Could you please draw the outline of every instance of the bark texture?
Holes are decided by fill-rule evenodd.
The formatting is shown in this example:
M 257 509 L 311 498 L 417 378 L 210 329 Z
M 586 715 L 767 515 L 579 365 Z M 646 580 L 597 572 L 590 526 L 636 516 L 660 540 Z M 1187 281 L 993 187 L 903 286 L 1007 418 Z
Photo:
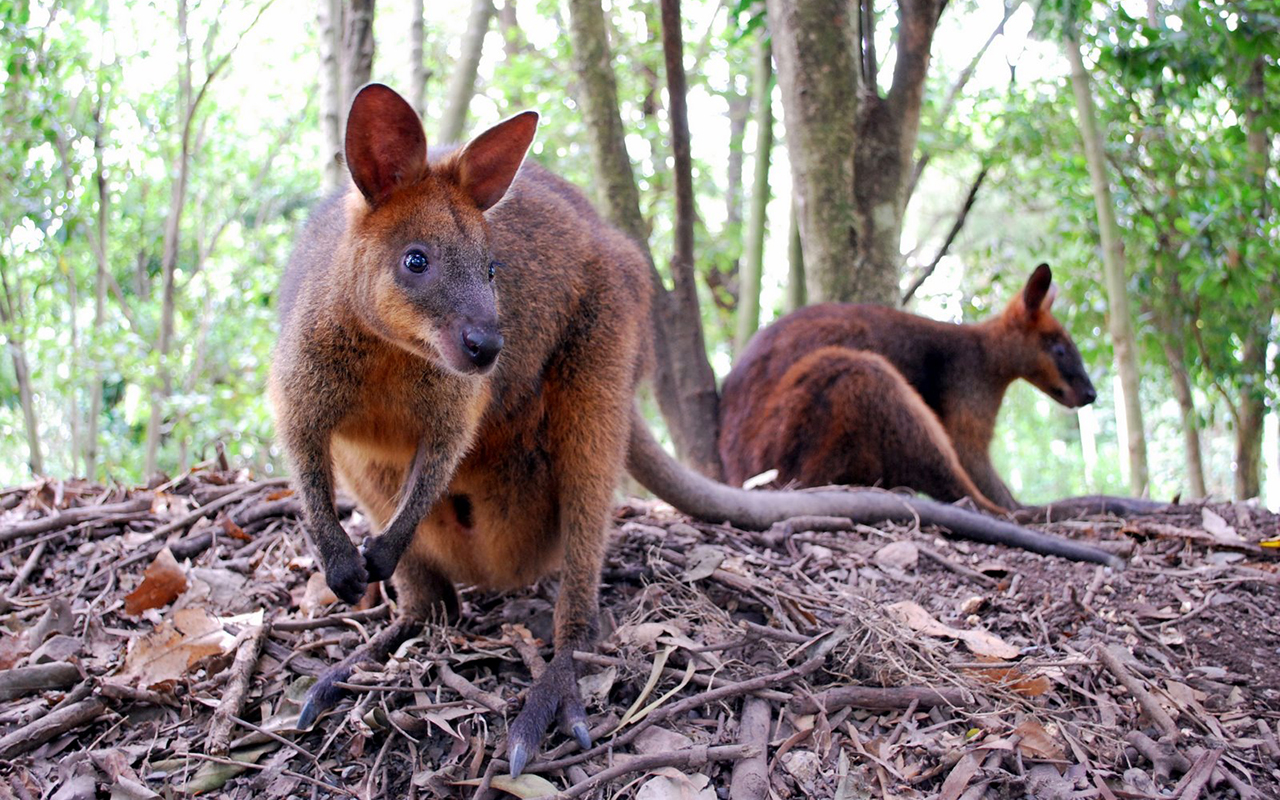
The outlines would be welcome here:
M 470 102 L 475 93 L 478 70 L 484 43 L 494 12 L 494 0 L 473 0 L 459 60 L 453 66 L 448 86 L 446 103 L 440 123 L 439 134 L 441 143 L 453 143 L 461 140 Z
M 1122 390 L 1122 400 L 1128 432 L 1127 449 L 1131 492 L 1135 495 L 1145 494 L 1148 482 L 1147 452 L 1139 391 L 1140 381 L 1127 285 L 1125 256 L 1115 216 L 1115 209 L 1108 180 L 1104 144 L 1097 123 L 1097 116 L 1093 101 L 1091 81 L 1082 59 L 1078 40 L 1071 34 L 1065 40 L 1066 54 L 1070 63 L 1077 108 L 1077 118 L 1083 142 L 1094 195 L 1102 246 L 1103 262 L 1109 309 L 1108 322 Z
M 342 0 L 317 0 L 318 53 L 320 61 L 319 84 L 320 104 L 319 113 L 323 144 L 323 177 L 326 192 L 337 187 L 343 179 L 342 155 L 343 149 L 341 132 L 344 124 L 345 110 L 349 98 L 343 95 L 340 63 L 342 19 Z
M 709 474 L 719 476 L 719 463 L 715 445 L 718 426 L 718 396 L 710 367 L 706 358 L 692 272 L 692 202 L 691 181 L 687 191 L 689 231 L 677 230 L 677 255 L 672 268 L 688 269 L 686 276 L 677 280 L 675 292 L 669 292 L 655 266 L 648 245 L 648 229 L 640 210 L 639 194 L 625 143 L 604 14 L 599 0 L 570 0 L 570 32 L 581 94 L 582 109 L 590 140 L 599 201 L 608 219 L 637 242 L 651 263 L 651 279 L 655 292 L 652 315 L 655 359 L 655 393 L 680 457 Z M 683 261 L 680 256 L 681 242 L 687 242 L 689 258 Z M 680 69 L 680 100 L 683 105 L 683 73 Z M 685 146 L 687 149 L 687 117 L 683 117 Z M 680 315 L 680 308 L 693 310 Z
M 767 207 L 770 196 L 769 171 L 773 141 L 773 118 L 771 102 L 772 76 L 772 54 L 768 39 L 761 35 L 757 50 L 754 80 L 754 99 L 757 129 L 755 166 L 746 249 L 746 257 L 741 271 L 735 351 L 740 353 L 759 325 L 761 280 L 767 219 Z
M 1188 485 L 1186 495 L 1190 500 L 1206 497 L 1207 492 L 1204 475 L 1199 426 L 1190 379 L 1186 366 L 1185 349 L 1176 332 L 1168 331 L 1160 339 L 1169 367 L 1175 398 L 1179 406 L 1184 446 Z
M 894 72 L 887 94 L 878 87 L 873 9 L 870 0 L 852 6 L 831 0 L 767 0 L 788 133 L 788 146 L 805 256 L 808 292 L 812 301 L 864 301 L 895 305 L 899 300 L 900 240 L 907 181 L 911 172 L 933 36 L 944 0 L 901 0 L 899 6 Z
M 408 99 L 420 119 L 425 115 L 425 96 L 428 73 L 424 59 L 425 29 L 424 0 L 412 0 L 410 12 L 410 83 Z
M 340 132 L 345 129 L 345 113 L 356 91 L 371 80 L 375 49 L 373 26 L 375 10 L 375 0 L 346 0 L 343 24 L 342 53 L 342 105 L 344 116 Z

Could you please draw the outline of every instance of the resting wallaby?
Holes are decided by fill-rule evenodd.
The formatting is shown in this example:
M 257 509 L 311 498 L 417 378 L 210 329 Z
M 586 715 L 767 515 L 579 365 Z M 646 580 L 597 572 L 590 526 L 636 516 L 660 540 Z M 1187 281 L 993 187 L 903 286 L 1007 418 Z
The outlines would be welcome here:
M 1050 311 L 1056 292 L 1049 266 L 1041 263 L 1002 313 L 977 325 L 943 323 L 883 306 L 827 303 L 797 310 L 756 334 L 723 384 L 720 452 L 728 481 L 738 483 L 769 468 L 779 469 L 778 481 L 812 485 L 839 483 L 911 487 L 947 501 L 970 496 L 979 506 L 996 513 L 1019 506 L 990 463 L 989 448 L 1003 396 L 1011 382 L 1023 377 L 1063 405 L 1076 408 L 1097 398 L 1074 342 Z
M 634 390 L 649 365 L 650 265 L 635 244 L 600 218 L 577 189 L 524 159 L 538 121 L 532 112 L 515 115 L 459 148 L 428 153 L 421 123 L 408 103 L 386 86 L 370 84 L 358 92 L 348 118 L 345 155 L 354 183 L 319 205 L 297 243 L 279 292 L 282 329 L 272 363 L 269 394 L 281 440 L 291 460 L 309 534 L 331 588 L 348 604 L 360 599 L 369 582 L 391 578 L 403 615 L 322 678 L 308 697 L 298 725 L 307 727 L 340 696 L 339 683 L 363 660 L 381 658 L 436 606 L 457 614 L 456 582 L 501 589 L 526 584 L 559 567 L 562 578 L 555 611 L 555 655 L 507 733 L 511 773 L 520 774 L 553 717 L 585 747 L 590 745 L 572 654 L 596 636 L 598 591 L 611 496 L 625 464 L 649 488 L 687 513 L 754 529 L 804 514 L 841 515 L 864 523 L 888 519 L 944 525 L 960 535 L 1110 564 L 1119 563 L 1108 554 L 949 506 L 881 493 L 748 493 L 711 482 L 673 461 L 657 446 L 633 406 Z M 358 551 L 341 527 L 334 506 L 334 477 L 354 494 L 380 534 Z

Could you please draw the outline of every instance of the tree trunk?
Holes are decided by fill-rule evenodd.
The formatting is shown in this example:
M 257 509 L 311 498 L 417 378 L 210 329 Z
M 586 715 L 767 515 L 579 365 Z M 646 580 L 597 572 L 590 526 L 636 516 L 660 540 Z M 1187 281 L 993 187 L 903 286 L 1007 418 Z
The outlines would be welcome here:
M 696 282 L 694 243 L 695 208 L 690 135 L 688 121 L 686 77 L 683 62 L 684 54 L 679 0 L 661 0 L 662 38 L 669 99 L 669 111 L 676 195 L 675 251 L 670 268 L 674 286 L 673 291 L 658 298 L 667 321 L 665 331 L 671 338 L 672 365 L 676 373 L 680 392 L 682 437 L 685 441 L 684 457 L 697 469 L 707 475 L 719 479 L 722 471 L 718 450 L 719 400 L 714 374 L 707 359 Z
M 342 0 L 317 0 L 318 51 L 320 60 L 319 86 L 320 102 L 319 114 L 323 145 L 323 178 L 326 191 L 332 190 L 342 184 L 344 172 L 342 159 L 344 119 L 349 98 L 343 94 L 342 77 L 340 62 L 342 19 Z
M 3 288 L 4 297 L 0 299 L 0 321 L 4 326 L 19 392 L 19 400 L 23 413 L 28 445 L 28 463 L 33 475 L 44 475 L 44 466 L 38 419 L 34 406 L 34 393 L 31 381 L 31 374 L 22 337 L 19 332 L 21 315 L 20 299 L 16 294 L 16 285 L 11 287 L 8 277 L 2 271 L 4 261 L 0 261 L 0 284 Z
M 411 5 L 410 36 L 410 76 L 409 101 L 420 119 L 425 116 L 425 99 L 427 71 L 424 59 L 425 27 L 424 0 L 412 0 Z
M 374 27 L 375 0 L 347 0 L 342 38 L 342 92 L 341 103 L 344 113 L 341 129 L 345 131 L 345 113 L 351 102 L 356 91 L 371 80 L 373 62 L 375 54 Z
M 103 99 L 104 87 L 99 80 L 99 100 L 95 108 L 94 150 L 95 162 L 95 173 L 94 180 L 98 196 L 93 245 L 96 264 L 94 330 L 95 335 L 103 335 L 106 323 L 106 304 L 108 260 L 107 239 L 109 193 L 104 164 L 105 149 L 104 144 L 107 106 Z M 90 406 L 85 443 L 85 476 L 90 480 L 95 480 L 99 447 L 99 427 L 102 410 L 102 394 L 103 372 L 101 354 L 95 346 L 90 382 Z
M 654 327 L 655 371 L 655 393 L 679 454 L 702 469 L 719 463 L 706 455 L 709 449 L 715 455 L 717 417 L 713 412 L 709 428 L 705 423 L 708 396 L 718 403 L 713 376 L 703 347 L 692 274 L 692 259 L 686 261 L 689 273 L 678 285 L 694 299 L 693 313 L 682 317 L 669 312 L 674 305 L 655 267 L 648 245 L 648 230 L 640 210 L 638 191 L 626 147 L 617 98 L 617 87 L 608 43 L 605 20 L 600 0 L 570 0 L 570 34 L 573 44 L 574 58 L 582 93 L 581 102 L 590 141 L 598 196 L 608 219 L 628 235 L 639 245 L 650 262 L 654 299 L 651 318 Z M 691 248 L 691 239 L 682 227 L 677 240 Z M 687 398 L 692 399 L 698 408 L 686 414 Z M 682 268 L 679 249 L 672 268 Z M 673 102 L 673 134 L 678 126 Z M 681 108 L 685 96 L 680 92 Z
M 1261 488 L 1260 473 L 1263 424 L 1266 411 L 1266 347 L 1271 335 L 1271 325 L 1274 312 L 1274 286 L 1264 282 L 1258 289 L 1260 294 L 1253 319 L 1248 320 L 1249 329 L 1243 335 L 1242 369 L 1243 375 L 1235 439 L 1235 466 L 1234 491 L 1237 501 L 1259 496 Z M 1266 124 L 1267 115 L 1264 76 L 1265 64 L 1263 55 L 1257 55 L 1245 85 L 1247 146 L 1251 170 L 1260 200 L 1255 211 L 1254 236 L 1260 240 L 1270 215 L 1267 173 L 1270 165 L 1271 135 Z M 1265 246 L 1254 251 L 1264 258 L 1274 259 L 1275 255 Z
M 854 199 L 854 148 L 856 143 L 857 71 L 849 35 L 849 3 L 838 0 L 767 0 L 767 9 L 787 131 L 787 143 L 806 269 L 806 284 L 813 301 L 847 299 L 859 294 L 861 286 L 853 264 L 859 236 Z
M 1199 427 L 1190 380 L 1186 367 L 1185 351 L 1177 331 L 1166 329 L 1161 337 L 1161 344 L 1168 362 L 1176 400 L 1179 405 L 1189 488 L 1186 494 L 1191 500 L 1206 497 L 1207 491 L 1204 476 Z
M 439 134 L 441 143 L 454 143 L 461 139 L 469 105 L 476 89 L 478 69 L 482 54 L 483 45 L 494 11 L 494 0 L 473 0 L 466 33 L 462 43 L 461 54 L 453 69 L 448 86 L 446 105 L 440 123 Z
M 788 282 L 786 291 L 785 310 L 789 313 L 806 305 L 807 301 L 806 282 L 802 242 L 796 205 L 794 199 L 790 209 L 790 224 L 788 250 Z
M 1127 446 L 1131 493 L 1141 496 L 1147 490 L 1148 474 L 1146 446 L 1139 392 L 1139 375 L 1126 278 L 1125 257 L 1107 177 L 1104 144 L 1098 129 L 1090 79 L 1083 62 L 1078 41 L 1073 32 L 1067 36 L 1064 43 L 1071 70 L 1080 128 L 1093 189 L 1101 238 L 1109 309 L 1108 322 L 1117 364 L 1128 434 Z
M 163 237 L 161 266 L 162 284 L 161 322 L 156 349 L 158 356 L 157 377 L 152 386 L 149 418 L 146 431 L 146 444 L 143 476 L 148 481 L 156 473 L 164 410 L 172 390 L 172 371 L 168 363 L 174 331 L 175 301 L 175 272 L 180 246 L 181 222 L 186 196 L 189 174 L 191 145 L 196 104 L 193 97 L 191 44 L 187 29 L 187 0 L 179 0 L 177 17 L 180 59 L 178 105 L 183 111 L 179 150 L 172 170 L 171 197 Z
M 894 73 L 889 91 L 883 97 L 878 89 L 873 8 L 869 0 L 856 4 L 862 14 L 852 15 L 848 4 L 831 0 L 768 0 L 768 11 L 788 132 L 788 145 L 805 255 L 808 289 L 812 300 L 861 301 L 895 305 L 899 299 L 900 243 L 906 181 L 913 159 L 932 40 L 943 0 L 900 0 Z
M 741 353 L 759 325 L 761 278 L 762 272 L 765 234 L 767 223 L 766 215 L 769 198 L 769 171 L 773 141 L 773 118 L 771 104 L 772 74 L 772 56 L 769 41 L 762 33 L 759 39 L 755 72 L 754 103 L 756 111 L 757 132 L 754 181 L 751 202 L 746 258 L 740 275 L 737 329 L 735 353 Z

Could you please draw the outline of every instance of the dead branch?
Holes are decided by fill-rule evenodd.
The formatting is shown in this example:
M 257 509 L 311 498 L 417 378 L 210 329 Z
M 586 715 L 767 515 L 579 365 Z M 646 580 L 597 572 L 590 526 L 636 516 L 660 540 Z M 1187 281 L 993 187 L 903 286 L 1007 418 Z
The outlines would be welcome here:
M 798 714 L 808 714 L 823 711 L 829 713 L 847 707 L 878 711 L 906 709 L 914 703 L 923 708 L 939 706 L 962 707 L 971 704 L 963 691 L 952 689 L 937 690 L 918 687 L 876 687 L 844 686 L 826 690 L 813 696 L 793 698 L 787 705 L 790 710 Z
M 1125 687 L 1138 702 L 1151 721 L 1175 744 L 1180 738 L 1181 734 L 1176 724 L 1156 699 L 1124 665 L 1119 654 L 1123 651 L 1131 658 L 1133 654 L 1121 650 L 1117 645 L 1097 647 L 1097 654 L 1100 661 Z
M 101 699 L 91 698 L 80 701 L 37 718 L 24 726 L 0 738 L 0 759 L 11 760 L 57 737 L 97 720 L 106 710 L 106 705 Z
M 241 714 L 254 671 L 257 665 L 262 646 L 270 630 L 270 622 L 242 633 L 227 684 L 218 706 L 214 713 L 205 751 L 217 755 L 225 755 L 228 750 L 228 743 L 235 718 Z

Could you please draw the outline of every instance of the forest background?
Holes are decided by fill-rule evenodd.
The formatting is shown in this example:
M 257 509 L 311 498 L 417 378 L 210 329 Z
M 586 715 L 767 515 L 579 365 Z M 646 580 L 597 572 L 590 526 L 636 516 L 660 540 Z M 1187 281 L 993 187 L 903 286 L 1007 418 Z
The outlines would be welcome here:
M 340 175 L 333 138 L 351 90 L 370 78 L 395 86 L 423 111 L 430 143 L 461 139 L 524 107 L 543 115 L 532 157 L 584 188 L 614 220 L 646 241 L 678 312 L 683 289 L 695 290 L 707 364 L 721 379 L 749 333 L 799 303 L 828 299 L 891 301 L 936 319 L 976 321 L 998 312 L 1040 261 L 1050 262 L 1061 291 L 1053 310 L 1075 337 L 1100 393 L 1094 406 L 1067 412 L 1024 382 L 1011 388 L 993 447 L 997 468 L 1024 503 L 1089 492 L 1254 498 L 1280 508 L 1279 235 L 1276 132 L 1280 125 L 1280 14 L 1269 0 L 1013 3 L 921 0 L 844 3 L 798 0 L 686 0 L 680 10 L 685 88 L 671 81 L 657 3 L 626 0 L 327 0 L 0 0 L 0 279 L 0 484 L 70 474 L 133 483 L 186 469 L 217 454 L 266 475 L 283 469 L 263 391 L 277 329 L 273 291 L 309 208 Z M 617 92 L 612 107 L 589 57 L 607 45 Z M 610 135 L 624 143 L 633 178 L 603 164 Z M 676 415 L 671 431 L 678 449 L 697 462 L 697 443 L 680 436 L 697 414 Z M 858 246 L 832 247 L 828 227 L 842 212 Z M 686 113 L 691 162 L 678 159 Z M 639 215 L 626 216 L 627 180 Z M 805 58 L 821 58 L 831 69 L 805 69 Z M 826 98 L 817 115 L 800 98 Z

